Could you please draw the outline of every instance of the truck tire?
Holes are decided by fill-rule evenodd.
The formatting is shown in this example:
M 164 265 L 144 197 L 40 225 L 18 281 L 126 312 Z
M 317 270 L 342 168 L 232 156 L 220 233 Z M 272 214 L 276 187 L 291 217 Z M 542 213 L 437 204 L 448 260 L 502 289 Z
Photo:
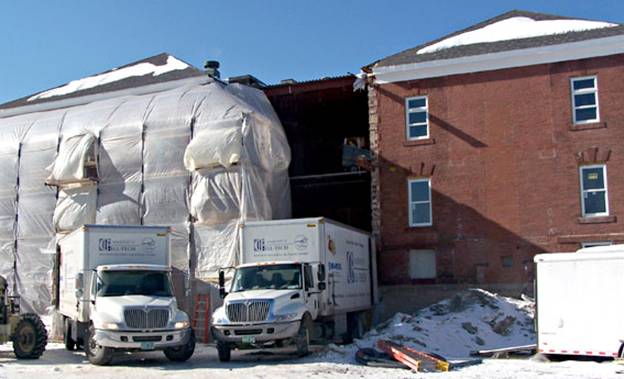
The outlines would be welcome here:
M 229 345 L 227 343 L 218 341 L 217 344 L 217 348 L 219 360 L 222 362 L 229 362 L 231 358 L 231 349 Z
M 310 315 L 306 313 L 303 318 L 300 325 L 295 341 L 297 355 L 300 357 L 306 356 L 309 352 L 309 348 L 312 330 L 312 321 Z
M 86 355 L 90 363 L 96 365 L 107 365 L 111 363 L 113 356 L 113 349 L 111 348 L 98 345 L 95 339 L 95 329 L 92 325 L 88 331 L 88 335 L 87 340 L 84 346 Z
M 192 329 L 191 329 L 189 338 L 186 344 L 174 347 L 166 348 L 164 349 L 164 353 L 167 358 L 172 361 L 177 362 L 184 362 L 191 358 L 193 354 L 195 349 L 196 341 L 194 333 Z
M 34 314 L 25 314 L 21 316 L 12 336 L 13 346 L 14 353 L 18 359 L 38 359 L 44 352 L 47 341 L 47 332 L 45 326 L 39 317 Z
M 75 350 L 76 346 L 76 342 L 72 339 L 71 334 L 71 321 L 68 317 L 64 319 L 63 332 L 63 339 L 64 345 L 66 350 L 71 351 Z

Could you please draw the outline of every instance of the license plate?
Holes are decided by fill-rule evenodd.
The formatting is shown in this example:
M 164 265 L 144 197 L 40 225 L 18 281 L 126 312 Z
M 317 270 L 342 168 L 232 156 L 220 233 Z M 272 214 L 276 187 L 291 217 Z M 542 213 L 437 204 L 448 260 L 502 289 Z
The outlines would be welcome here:
M 152 342 L 141 342 L 141 350 L 153 350 L 154 348 L 154 343 Z
M 252 344 L 255 343 L 255 337 L 251 336 L 243 336 L 242 339 L 242 343 Z

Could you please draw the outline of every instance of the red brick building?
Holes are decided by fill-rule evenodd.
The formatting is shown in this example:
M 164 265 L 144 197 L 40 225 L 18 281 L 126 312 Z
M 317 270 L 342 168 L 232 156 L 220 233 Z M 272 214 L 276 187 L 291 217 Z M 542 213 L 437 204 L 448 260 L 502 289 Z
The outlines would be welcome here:
M 624 242 L 624 25 L 590 21 L 519 11 L 513 11 L 440 39 L 382 59 L 364 68 L 368 75 L 370 140 L 375 170 L 372 174 L 372 228 L 378 239 L 381 284 L 514 284 L 527 287 L 532 278 L 533 257 L 536 253 L 577 250 L 584 244 Z

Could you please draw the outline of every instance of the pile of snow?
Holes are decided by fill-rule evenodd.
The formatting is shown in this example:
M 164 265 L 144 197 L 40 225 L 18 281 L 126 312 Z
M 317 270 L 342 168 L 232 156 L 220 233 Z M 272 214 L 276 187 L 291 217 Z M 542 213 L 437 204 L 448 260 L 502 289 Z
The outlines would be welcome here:
M 501 296 L 479 289 L 471 289 L 462 292 L 451 298 L 437 303 L 412 315 L 399 313 L 366 334 L 362 340 L 356 340 L 354 344 L 342 347 L 332 346 L 326 356 L 328 361 L 352 361 L 354 353 L 358 348 L 373 347 L 380 338 L 409 346 L 421 351 L 433 352 L 448 358 L 459 358 L 468 357 L 472 351 L 534 344 L 536 340 L 533 324 L 534 306 L 533 301 L 514 299 Z
M 63 95 L 99 86 L 131 77 L 136 76 L 142 76 L 150 74 L 153 76 L 158 76 L 171 71 L 178 70 L 184 70 L 190 66 L 172 56 L 168 56 L 166 64 L 162 65 L 157 65 L 147 62 L 139 63 L 135 65 L 113 70 L 109 72 L 72 81 L 65 85 L 34 95 L 26 100 L 29 101 Z
M 617 24 L 605 22 L 569 19 L 553 20 L 534 20 L 528 17 L 512 17 L 485 26 L 479 29 L 463 33 L 446 39 L 418 50 L 416 54 L 424 54 L 458 46 L 473 44 L 535 37 L 596 29 L 617 26 Z

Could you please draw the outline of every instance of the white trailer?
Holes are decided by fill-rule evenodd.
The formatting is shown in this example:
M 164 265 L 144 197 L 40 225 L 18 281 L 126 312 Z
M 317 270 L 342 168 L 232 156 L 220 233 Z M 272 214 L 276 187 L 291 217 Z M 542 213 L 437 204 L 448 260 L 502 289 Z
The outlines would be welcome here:
M 620 294 L 624 292 L 624 245 L 584 248 L 575 253 L 550 253 L 536 255 L 534 259 L 536 263 L 536 325 L 539 351 L 545 354 L 605 357 L 618 357 L 621 341 L 624 337 L 624 299 Z
M 309 340 L 315 336 L 352 338 L 363 334 L 363 315 L 372 308 L 377 299 L 376 262 L 373 243 L 368 233 L 324 218 L 299 219 L 248 222 L 241 225 L 240 254 L 240 265 L 236 268 L 230 288 L 224 289 L 224 275 L 220 279 L 225 304 L 214 312 L 211 331 L 217 342 L 220 360 L 228 361 L 231 348 L 259 348 L 279 346 L 289 343 L 295 343 L 300 354 L 307 353 Z
M 85 225 L 59 240 L 60 259 L 58 283 L 59 295 L 57 308 L 63 319 L 64 341 L 66 349 L 72 350 L 78 345 L 83 345 L 90 362 L 96 364 L 109 364 L 114 351 L 163 350 L 169 359 L 179 361 L 189 359 L 193 352 L 195 341 L 188 317 L 184 312 L 178 309 L 171 282 L 170 235 L 168 227 L 99 225 Z

